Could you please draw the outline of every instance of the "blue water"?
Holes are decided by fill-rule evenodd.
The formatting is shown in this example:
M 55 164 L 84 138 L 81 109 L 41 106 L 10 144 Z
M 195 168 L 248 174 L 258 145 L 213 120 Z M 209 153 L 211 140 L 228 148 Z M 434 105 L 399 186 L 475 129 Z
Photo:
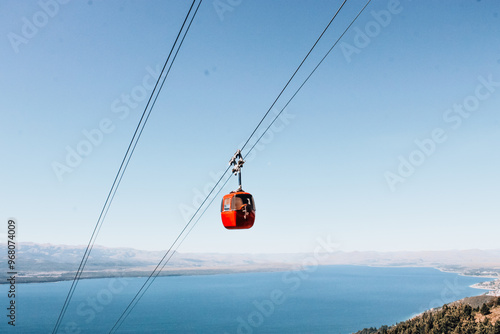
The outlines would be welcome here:
M 483 290 L 468 288 L 471 284 L 489 280 L 484 278 L 466 277 L 427 268 L 382 268 L 354 266 L 309 267 L 309 271 L 161 277 L 156 280 L 119 329 L 118 333 L 329 333 L 350 333 L 366 327 L 388 325 L 405 320 L 427 309 L 468 296 L 483 294 Z M 97 279 L 80 281 L 67 312 L 59 333 L 107 333 L 146 278 L 121 278 L 117 279 Z M 0 285 L 0 309 L 4 309 L 0 326 L 0 333 L 51 333 L 71 282 L 18 284 L 16 300 L 16 328 L 7 325 L 7 285 Z

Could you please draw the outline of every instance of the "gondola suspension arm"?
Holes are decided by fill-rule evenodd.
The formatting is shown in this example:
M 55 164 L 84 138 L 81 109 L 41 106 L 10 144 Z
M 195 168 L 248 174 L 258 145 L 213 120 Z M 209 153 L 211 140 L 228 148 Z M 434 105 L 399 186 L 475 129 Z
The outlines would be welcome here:
M 232 172 L 234 175 L 238 175 L 238 179 L 239 185 L 238 189 L 235 191 L 243 191 L 242 188 L 241 173 L 241 169 L 243 165 L 245 162 L 243 159 L 240 148 L 238 149 L 229 162 L 229 165 L 234 165 Z

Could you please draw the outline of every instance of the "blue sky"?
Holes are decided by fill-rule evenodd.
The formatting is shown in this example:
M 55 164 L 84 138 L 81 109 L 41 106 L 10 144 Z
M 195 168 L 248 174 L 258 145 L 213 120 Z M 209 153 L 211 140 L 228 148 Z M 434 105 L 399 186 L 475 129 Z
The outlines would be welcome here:
M 340 250 L 377 250 L 381 251 L 497 248 L 499 231 L 500 101 L 500 12 L 497 1 L 372 1 L 252 154 L 243 170 L 243 188 L 254 194 L 257 206 L 256 225 L 249 231 L 227 231 L 221 226 L 218 197 L 179 250 L 183 252 L 313 252 L 318 238 L 328 236 L 337 243 Z M 158 66 L 164 62 L 190 3 L 186 1 L 49 1 L 2 1 L 0 13 L 0 88 L 2 92 L 1 153 L 1 219 L 16 218 L 19 225 L 18 240 L 57 244 L 86 244 L 141 114 Z M 184 226 L 186 213 L 191 211 L 236 150 L 245 141 L 337 9 L 341 1 L 220 1 L 231 8 L 223 12 L 216 10 L 217 1 L 204 1 L 180 52 L 125 175 L 96 243 L 111 247 L 120 246 L 154 250 L 167 249 Z M 365 3 L 349 1 L 276 107 L 280 109 Z M 73 161 L 72 171 L 57 175 L 53 164 L 67 164 L 68 151 L 81 149 L 88 155 Z M 219 196 L 238 186 L 235 176 Z

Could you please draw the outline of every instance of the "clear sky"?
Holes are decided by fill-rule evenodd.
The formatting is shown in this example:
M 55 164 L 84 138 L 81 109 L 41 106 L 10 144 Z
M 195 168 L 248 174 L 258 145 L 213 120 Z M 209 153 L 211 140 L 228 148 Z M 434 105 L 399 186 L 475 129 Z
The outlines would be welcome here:
M 377 251 L 497 248 L 500 230 L 500 8 L 497 0 L 387 1 L 373 0 L 252 154 L 243 169 L 243 187 L 255 196 L 258 216 L 252 230 L 228 231 L 221 226 L 218 197 L 179 249 L 183 252 L 312 252 L 319 238 L 329 237 L 343 251 Z M 18 220 L 18 241 L 60 244 L 83 244 L 87 243 L 157 75 L 157 67 L 164 62 L 191 1 L 8 1 L 0 3 L 0 89 L 2 93 L 0 133 L 1 170 L 0 237 L 5 238 L 9 216 Z M 245 141 L 341 3 L 337 0 L 293 1 L 204 0 L 134 154 L 96 243 L 101 245 L 156 250 L 166 249 L 185 225 L 186 218 L 237 149 Z M 347 4 L 277 106 L 279 110 L 365 3 L 355 0 Z M 235 176 L 219 196 L 237 187 Z

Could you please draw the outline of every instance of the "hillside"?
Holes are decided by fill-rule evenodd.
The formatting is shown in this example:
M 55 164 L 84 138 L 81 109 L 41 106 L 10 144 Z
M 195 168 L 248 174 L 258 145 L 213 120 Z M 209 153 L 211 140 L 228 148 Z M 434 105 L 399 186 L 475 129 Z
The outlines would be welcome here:
M 428 311 L 409 320 L 397 324 L 393 326 L 383 326 L 379 329 L 373 328 L 366 328 L 354 334 L 409 334 L 414 333 L 437 334 L 459 333 L 468 334 L 500 334 L 500 297 L 483 296 L 471 297 L 445 305 L 441 308 Z

